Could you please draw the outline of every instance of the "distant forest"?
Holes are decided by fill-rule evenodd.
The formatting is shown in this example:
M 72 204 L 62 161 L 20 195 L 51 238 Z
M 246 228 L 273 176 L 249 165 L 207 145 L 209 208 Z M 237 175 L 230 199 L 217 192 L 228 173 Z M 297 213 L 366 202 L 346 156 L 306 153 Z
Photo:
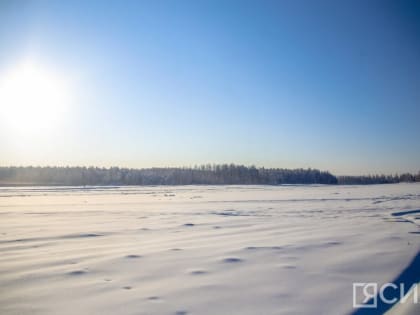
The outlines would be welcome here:
M 247 166 L 231 164 L 213 165 L 208 164 L 194 167 L 170 168 L 156 168 L 134 169 L 113 167 L 109 168 L 87 167 L 0 167 L 0 185 L 67 185 L 71 186 L 102 185 L 190 185 L 199 184 L 222 185 L 238 184 L 269 185 L 294 184 L 378 184 L 408 182 L 420 182 L 420 172 L 416 174 L 357 176 L 335 176 L 329 172 L 312 169 L 257 168 L 253 166 Z

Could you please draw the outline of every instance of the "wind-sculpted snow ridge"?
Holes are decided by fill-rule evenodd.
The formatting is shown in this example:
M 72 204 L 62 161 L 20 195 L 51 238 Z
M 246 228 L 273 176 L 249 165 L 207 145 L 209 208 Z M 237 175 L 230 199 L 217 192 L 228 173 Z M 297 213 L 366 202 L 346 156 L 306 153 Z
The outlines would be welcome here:
M 378 186 L 161 186 L 140 187 L 42 187 L 0 188 L 0 314 L 273 314 L 348 314 L 365 311 L 353 308 L 353 283 L 401 281 L 409 285 L 419 279 L 418 256 L 420 248 L 420 184 L 391 184 Z M 377 314 L 387 311 L 393 314 L 419 314 L 414 307 L 396 304 L 379 307 Z

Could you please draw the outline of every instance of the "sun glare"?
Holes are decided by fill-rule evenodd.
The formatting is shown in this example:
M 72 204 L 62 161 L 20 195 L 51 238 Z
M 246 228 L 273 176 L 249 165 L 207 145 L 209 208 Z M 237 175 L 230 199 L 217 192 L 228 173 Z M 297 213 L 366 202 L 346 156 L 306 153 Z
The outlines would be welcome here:
M 49 130 L 61 120 L 69 106 L 70 94 L 65 80 L 53 72 L 38 64 L 31 62 L 25 62 L 10 71 L 0 76 L 0 116 L 2 123 L 11 128 L 10 132 L 31 133 L 45 130 Z

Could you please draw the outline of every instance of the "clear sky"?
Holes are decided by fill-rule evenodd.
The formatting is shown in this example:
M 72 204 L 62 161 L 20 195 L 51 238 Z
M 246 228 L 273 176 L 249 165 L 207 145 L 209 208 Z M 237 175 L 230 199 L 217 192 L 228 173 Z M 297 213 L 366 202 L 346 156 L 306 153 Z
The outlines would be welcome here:
M 420 1 L 212 1 L 22 1 L 0 0 L 0 84 L 0 165 L 80 165 L 141 167 L 174 166 L 227 162 L 270 167 L 314 167 L 342 174 L 387 173 L 420 171 Z

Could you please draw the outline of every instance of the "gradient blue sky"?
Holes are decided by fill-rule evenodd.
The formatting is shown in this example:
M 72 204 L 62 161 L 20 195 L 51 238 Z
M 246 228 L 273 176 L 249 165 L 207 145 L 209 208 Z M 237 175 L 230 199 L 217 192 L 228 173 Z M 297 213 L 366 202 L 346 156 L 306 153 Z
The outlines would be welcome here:
M 47 135 L 31 133 L 25 138 L 15 137 L 12 131 L 0 126 L 0 165 L 82 165 L 144 167 L 155 166 L 175 166 L 230 162 L 272 167 L 312 167 L 329 170 L 337 174 L 417 172 L 420 167 L 420 1 L 117 1 L 19 1 L 1 0 L 0 5 L 0 73 L 29 58 L 73 80 L 74 96 L 72 107 L 58 126 Z

